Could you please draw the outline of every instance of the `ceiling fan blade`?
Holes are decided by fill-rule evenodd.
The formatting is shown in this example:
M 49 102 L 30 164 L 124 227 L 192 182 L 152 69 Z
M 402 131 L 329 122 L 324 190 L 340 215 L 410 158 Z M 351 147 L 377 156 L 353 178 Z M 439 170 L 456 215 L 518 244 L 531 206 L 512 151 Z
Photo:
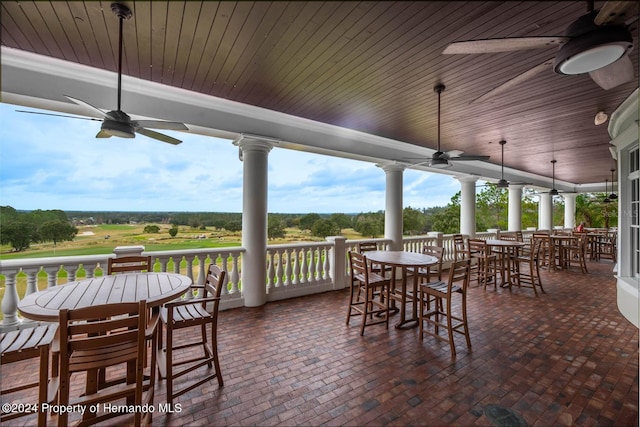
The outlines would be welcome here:
M 164 121 L 154 120 L 136 120 L 134 124 L 143 128 L 149 128 L 171 130 L 189 130 L 183 123 L 177 122 Z
M 94 115 L 95 113 L 103 118 L 107 118 L 108 117 L 106 113 L 94 106 L 84 101 L 74 98 L 70 96 L 64 95 L 66 98 L 81 106 L 85 107 L 86 109 L 92 111 Z
M 472 101 L 470 104 L 474 104 L 484 102 L 489 99 L 505 92 L 509 90 L 513 87 L 532 78 L 537 75 L 553 67 L 553 58 L 552 58 L 513 78 Z
M 102 119 L 93 118 L 68 115 L 50 113 L 21 110 L 14 110 L 17 112 L 34 114 L 45 115 L 60 117 L 78 119 L 88 120 L 95 121 L 102 121 Z
M 475 54 L 486 53 L 509 52 L 523 50 L 536 49 L 562 45 L 568 41 L 568 37 L 516 37 L 512 38 L 486 39 L 457 42 L 453 42 L 446 47 L 442 54 Z
M 626 20 L 630 17 L 638 15 L 638 1 L 612 1 L 610 0 L 605 3 L 594 20 L 595 25 L 619 25 L 624 24 Z
M 172 137 L 147 129 L 140 127 L 136 127 L 135 132 L 157 140 L 175 145 L 182 143 L 182 141 Z
M 482 161 L 490 159 L 490 156 L 472 155 L 464 155 L 466 156 L 462 156 L 454 157 L 447 160 L 454 161 L 465 161 L 480 160 Z
M 446 159 L 456 158 L 460 156 L 464 153 L 462 150 L 451 150 L 442 154 L 441 157 L 448 158 Z
M 626 55 L 609 65 L 589 73 L 589 74 L 596 84 L 605 90 L 608 90 L 625 83 L 634 80 L 635 76 L 634 67 L 630 58 Z

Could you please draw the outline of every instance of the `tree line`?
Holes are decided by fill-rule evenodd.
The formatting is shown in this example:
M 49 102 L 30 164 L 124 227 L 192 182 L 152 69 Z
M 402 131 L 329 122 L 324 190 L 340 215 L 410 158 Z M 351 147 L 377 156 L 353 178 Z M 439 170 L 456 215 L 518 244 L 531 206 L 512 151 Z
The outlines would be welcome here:
M 159 223 L 171 224 L 170 235 L 174 238 L 180 225 L 203 230 L 209 227 L 234 232 L 242 231 L 242 213 L 201 212 L 84 212 L 52 210 L 18 211 L 10 206 L 0 206 L 0 243 L 10 245 L 16 252 L 28 249 L 31 243 L 50 242 L 55 243 L 74 239 L 78 231 L 75 225 L 88 224 Z M 379 237 L 384 235 L 384 211 L 351 214 L 344 213 L 322 214 L 315 213 L 299 214 L 269 213 L 267 234 L 270 239 L 286 237 L 286 228 L 296 228 L 309 231 L 311 235 L 322 238 L 333 235 L 340 235 L 344 229 L 352 229 L 366 237 Z M 403 234 L 408 235 L 418 235 L 433 231 L 439 231 L 448 234 L 460 232 L 460 192 L 457 192 L 446 206 L 422 209 L 407 207 L 403 209 Z M 483 231 L 493 229 L 508 230 L 508 190 L 486 185 L 476 193 L 476 230 Z M 617 203 L 603 203 L 605 193 L 587 193 L 576 196 L 576 223 L 584 221 L 587 227 L 606 228 L 617 226 Z M 524 189 L 521 207 L 522 228 L 536 227 L 538 223 L 538 203 L 532 190 Z M 559 225 L 564 223 L 564 207 L 563 198 L 554 198 L 553 213 L 553 225 Z M 148 228 L 144 232 L 159 232 L 159 228 Z

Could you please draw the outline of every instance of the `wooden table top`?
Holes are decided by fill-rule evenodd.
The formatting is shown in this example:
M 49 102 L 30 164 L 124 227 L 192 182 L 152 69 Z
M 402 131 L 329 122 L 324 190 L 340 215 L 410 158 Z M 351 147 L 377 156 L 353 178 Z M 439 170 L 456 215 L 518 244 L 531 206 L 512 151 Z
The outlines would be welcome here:
M 59 318 L 59 310 L 83 308 L 103 304 L 113 304 L 146 300 L 149 307 L 159 306 L 185 293 L 192 284 L 192 280 L 188 276 L 172 273 L 127 273 L 91 278 L 52 287 L 29 295 L 19 302 L 18 309 L 27 318 L 40 321 L 57 322 Z
M 363 254 L 370 260 L 377 263 L 378 263 L 400 267 L 414 267 L 425 266 L 435 264 L 439 261 L 437 258 L 433 256 L 414 252 L 400 251 L 368 251 Z

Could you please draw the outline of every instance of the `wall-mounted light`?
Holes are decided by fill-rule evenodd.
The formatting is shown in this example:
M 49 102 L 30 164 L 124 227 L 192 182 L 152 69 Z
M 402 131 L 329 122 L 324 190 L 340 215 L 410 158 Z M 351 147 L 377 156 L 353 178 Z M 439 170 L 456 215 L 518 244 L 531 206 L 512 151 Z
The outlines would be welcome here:
M 594 119 L 594 124 L 598 126 L 603 124 L 607 122 L 608 116 L 604 111 L 599 111 L 596 115 Z

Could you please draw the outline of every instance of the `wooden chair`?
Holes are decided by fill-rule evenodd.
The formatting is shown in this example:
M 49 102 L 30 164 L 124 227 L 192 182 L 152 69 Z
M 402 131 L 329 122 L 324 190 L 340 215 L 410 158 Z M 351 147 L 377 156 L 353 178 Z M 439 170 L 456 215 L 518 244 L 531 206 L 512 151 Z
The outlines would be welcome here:
M 541 249 L 543 241 L 540 239 L 536 239 L 532 241 L 530 250 L 519 255 L 515 260 L 518 272 L 516 276 L 518 286 L 532 288 L 536 297 L 538 296 L 537 288 L 540 288 L 541 292 L 545 293 L 542 285 L 539 268 L 540 267 Z
M 155 323 L 152 331 L 147 330 L 147 313 L 146 300 L 134 303 L 108 304 L 72 310 L 62 309 L 60 313 L 59 342 L 59 354 L 60 358 L 58 404 L 63 405 L 98 405 L 102 409 L 104 403 L 111 402 L 118 404 L 125 398 L 128 405 L 153 405 L 155 377 L 155 370 L 151 370 L 151 374 L 146 381 L 144 375 L 145 353 L 147 335 L 152 333 L 155 338 Z M 98 388 L 98 371 L 121 365 L 126 366 L 126 382 L 102 388 Z M 78 424 L 87 425 L 99 423 L 114 417 L 124 416 L 121 412 L 103 411 L 96 412 L 86 411 Z M 86 387 L 83 393 L 74 398 L 70 397 L 71 375 L 86 374 Z M 151 424 L 152 412 L 135 411 L 126 415 L 131 416 L 133 425 Z M 64 412 L 58 416 L 58 426 L 69 426 L 68 413 Z M 155 366 L 155 358 L 152 354 L 152 366 Z
M 387 329 L 389 321 L 389 296 L 390 280 L 371 270 L 371 263 L 367 259 L 365 255 L 355 252 L 349 251 L 349 257 L 352 283 L 358 283 L 359 289 L 354 300 L 350 301 L 348 309 L 346 324 L 348 325 L 351 317 L 357 315 L 362 316 L 361 322 L 360 335 L 363 336 L 365 327 L 376 324 L 384 323 Z
M 545 231 L 537 231 L 533 233 L 532 240 L 532 245 L 535 240 L 541 240 L 540 251 L 540 266 L 545 267 L 549 270 L 555 269 L 555 253 L 554 246 L 551 240 L 550 233 Z
M 376 242 L 359 242 L 357 246 L 358 248 L 358 253 L 364 254 L 369 251 L 374 251 L 379 250 Z M 383 272 L 390 272 L 393 268 L 390 266 L 385 266 L 377 264 L 372 264 L 372 271 L 379 273 Z
M 607 232 L 602 236 L 598 242 L 597 247 L 596 259 L 611 259 L 614 263 L 616 262 L 617 252 L 616 242 L 617 238 L 617 232 Z
M 151 260 L 151 256 L 125 256 L 127 257 L 109 258 L 107 274 L 109 275 L 117 273 L 128 272 L 149 272 L 153 271 L 153 265 Z
M 160 311 L 160 330 L 158 344 L 158 365 L 161 378 L 166 378 L 167 392 L 167 402 L 172 405 L 175 398 L 215 378 L 221 388 L 224 385 L 219 362 L 217 339 L 218 314 L 222 287 L 225 286 L 225 273 L 216 264 L 210 264 L 203 285 L 193 285 L 191 289 L 203 292 L 196 298 L 167 303 Z M 200 337 L 198 341 L 175 344 L 174 332 L 187 328 L 200 327 Z M 209 366 L 209 372 L 205 372 L 200 375 L 192 382 L 188 380 L 179 382 L 180 388 L 176 387 L 175 380 L 205 365 Z M 174 355 L 174 351 L 193 347 L 202 347 L 202 355 L 196 355 L 192 352 Z M 162 324 L 166 325 L 166 346 L 163 347 Z M 210 338 L 207 337 L 207 325 L 211 328 Z
M 38 371 L 39 375 L 38 381 L 11 387 L 2 388 L 1 393 L 5 402 L 6 395 L 30 388 L 38 388 L 37 404 L 40 409 L 43 404 L 52 401 L 48 397 L 49 367 L 49 354 L 50 346 L 58 328 L 56 324 L 47 325 L 7 332 L 0 334 L 0 365 L 5 365 L 31 359 L 39 359 Z M 27 415 L 32 412 L 27 411 L 3 412 L 0 416 L 0 423 Z M 37 425 L 46 426 L 48 412 L 37 411 Z M 30 403 L 37 402 L 34 398 Z M 7 384 L 5 378 L 3 386 Z
M 497 272 L 498 268 L 497 263 L 497 256 L 490 251 L 486 241 L 481 239 L 468 239 L 467 242 L 469 251 L 472 257 L 477 260 L 476 267 L 474 274 L 478 284 L 483 286 L 485 290 L 489 283 L 493 282 L 494 288 L 497 288 Z
M 468 327 L 466 303 L 467 290 L 470 278 L 470 259 L 465 259 L 451 263 L 447 282 L 440 281 L 420 285 L 420 300 L 419 323 L 420 339 L 423 340 L 425 333 L 449 343 L 452 357 L 456 356 L 453 332 L 465 335 L 467 346 L 471 350 L 471 342 Z M 452 308 L 452 301 L 455 294 L 462 295 L 459 308 L 460 314 L 454 314 Z M 446 329 L 446 335 L 440 334 L 440 328 Z M 430 308 L 432 299 L 434 309 Z
M 456 261 L 468 257 L 468 249 L 466 246 L 464 236 L 461 234 L 454 234 L 453 237 L 454 259 Z
M 423 254 L 430 255 L 437 258 L 438 260 L 437 264 L 431 266 L 420 268 L 417 273 L 421 282 L 431 282 L 433 278 L 438 280 L 442 280 L 442 270 L 444 250 L 442 247 L 424 244 L 422 252 Z
M 566 259 L 567 266 L 570 266 L 573 261 L 577 260 L 580 266 L 581 270 L 584 274 L 588 273 L 586 261 L 588 254 L 590 242 L 588 236 L 584 233 L 580 233 L 580 235 L 577 235 L 577 240 L 570 245 L 568 249 L 567 260 Z

